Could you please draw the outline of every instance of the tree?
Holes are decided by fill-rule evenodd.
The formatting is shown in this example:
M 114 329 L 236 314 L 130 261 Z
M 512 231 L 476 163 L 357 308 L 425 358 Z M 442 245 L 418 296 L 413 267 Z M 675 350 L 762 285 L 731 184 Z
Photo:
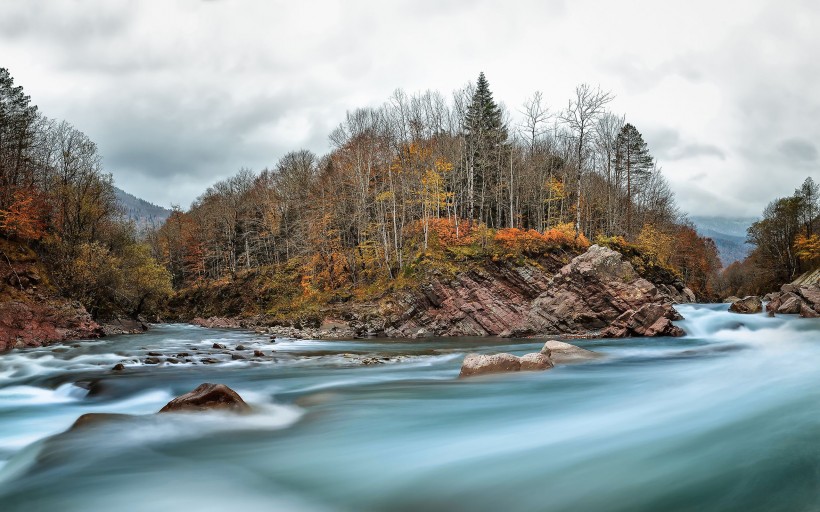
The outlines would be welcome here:
M 467 144 L 468 171 L 467 194 L 467 217 L 471 220 L 475 218 L 474 212 L 475 204 L 475 188 L 477 180 L 480 190 L 479 219 L 484 219 L 485 203 L 492 177 L 500 174 L 501 160 L 503 156 L 503 146 L 508 136 L 507 128 L 502 119 L 502 111 L 493 99 L 488 82 L 482 71 L 478 78 L 471 102 L 467 110 L 464 124 L 464 128 Z
M 615 149 L 616 173 L 620 176 L 626 176 L 626 207 L 627 211 L 626 230 L 627 235 L 632 233 L 632 217 L 633 185 L 638 185 L 641 181 L 649 177 L 653 167 L 653 159 L 649 153 L 647 145 L 639 131 L 632 124 L 626 123 L 617 136 Z
M 795 196 L 800 198 L 802 202 L 801 207 L 801 219 L 805 229 L 805 237 L 811 237 L 813 233 L 813 224 L 817 219 L 818 213 L 820 213 L 820 187 L 811 177 L 807 177 L 801 186 L 795 192 Z
M 567 109 L 562 113 L 561 117 L 570 129 L 575 142 L 576 172 L 577 176 L 576 205 L 576 221 L 575 225 L 576 237 L 581 233 L 581 213 L 582 177 L 584 172 L 586 151 L 590 141 L 590 133 L 596 121 L 604 112 L 604 106 L 613 99 L 610 93 L 602 91 L 599 87 L 594 89 L 589 85 L 584 83 L 577 86 L 575 90 L 575 97 L 569 100 Z

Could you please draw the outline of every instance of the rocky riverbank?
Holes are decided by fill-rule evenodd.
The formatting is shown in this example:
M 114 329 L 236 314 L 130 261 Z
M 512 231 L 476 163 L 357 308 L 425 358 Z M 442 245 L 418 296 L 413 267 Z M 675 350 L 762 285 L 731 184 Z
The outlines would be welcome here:
M 480 336 L 529 337 L 555 335 L 573 337 L 679 336 L 684 333 L 671 322 L 680 318 L 672 304 L 695 302 L 695 295 L 670 273 L 656 272 L 645 278 L 620 252 L 596 245 L 562 265 L 556 260 L 541 265 L 490 261 L 450 276 L 433 273 L 417 287 L 387 295 L 381 301 L 370 304 L 353 304 L 341 315 L 338 308 L 327 311 L 322 320 L 309 325 L 294 322 L 289 325 L 268 325 L 262 316 L 239 319 L 228 317 L 192 318 L 191 322 L 208 328 L 246 328 L 281 337 L 323 339 L 345 339 L 374 336 L 413 338 L 433 336 Z
M 87 339 L 110 335 L 140 333 L 148 329 L 148 325 L 143 321 L 126 318 L 117 318 L 105 323 L 98 323 L 79 302 L 67 299 L 59 294 L 46 269 L 35 252 L 25 245 L 0 239 L 0 353 L 15 348 L 33 347 L 77 339 Z

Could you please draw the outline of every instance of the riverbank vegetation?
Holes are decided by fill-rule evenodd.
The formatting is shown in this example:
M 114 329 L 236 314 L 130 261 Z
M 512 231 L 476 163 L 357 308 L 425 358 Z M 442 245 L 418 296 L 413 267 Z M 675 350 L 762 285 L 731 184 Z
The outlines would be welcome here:
M 722 295 L 761 295 L 779 289 L 781 285 L 792 281 L 804 273 L 820 268 L 820 186 L 809 176 L 795 191 L 793 195 L 773 200 L 763 211 L 762 218 L 748 229 L 748 242 L 754 245 L 752 252 L 744 261 L 734 263 L 724 270 L 722 277 Z
M 41 114 L 20 86 L 16 86 L 8 70 L 0 67 L 0 237 L 6 241 L 0 251 L 0 266 L 11 275 L 16 273 L 14 252 L 34 249 L 50 273 L 49 288 L 55 288 L 62 296 L 79 300 L 94 317 L 104 319 L 120 315 L 137 316 L 151 309 L 171 291 L 168 271 L 154 259 L 149 245 L 140 240 L 132 223 L 126 221 L 116 202 L 111 175 L 105 172 L 97 147 L 87 136 L 67 122 L 48 118 Z M 11 283 L 2 283 L 8 293 L 15 290 Z

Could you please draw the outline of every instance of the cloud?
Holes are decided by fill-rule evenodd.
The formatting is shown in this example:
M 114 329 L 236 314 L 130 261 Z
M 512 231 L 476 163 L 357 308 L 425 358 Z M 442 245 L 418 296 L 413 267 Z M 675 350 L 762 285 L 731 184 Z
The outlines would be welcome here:
M 305 148 L 324 154 L 329 148 L 327 135 L 351 108 L 380 105 L 398 86 L 410 92 L 436 88 L 446 95 L 485 71 L 497 100 L 504 102 L 513 114 L 533 90 L 542 90 L 553 112 L 561 109 L 577 83 L 599 84 L 617 95 L 610 107 L 640 129 L 669 179 L 683 210 L 731 215 L 755 215 L 776 195 L 789 194 L 807 174 L 817 173 L 820 102 L 813 85 L 820 79 L 820 60 L 814 58 L 820 6 L 808 0 L 794 0 L 787 10 L 773 0 L 737 2 L 636 0 L 629 2 L 523 0 L 507 6 L 488 0 L 478 2 L 411 0 L 374 4 L 366 0 L 301 2 L 167 0 L 162 2 L 68 0 L 31 0 L 0 3 L 0 55 L 16 80 L 49 117 L 65 118 L 95 140 L 117 183 L 136 195 L 164 204 L 187 204 L 209 185 L 245 167 L 272 166 L 286 151 Z
M 797 138 L 791 138 L 783 141 L 778 145 L 778 151 L 785 157 L 790 160 L 800 163 L 813 163 L 817 161 L 818 157 L 818 151 L 814 144 L 805 139 Z

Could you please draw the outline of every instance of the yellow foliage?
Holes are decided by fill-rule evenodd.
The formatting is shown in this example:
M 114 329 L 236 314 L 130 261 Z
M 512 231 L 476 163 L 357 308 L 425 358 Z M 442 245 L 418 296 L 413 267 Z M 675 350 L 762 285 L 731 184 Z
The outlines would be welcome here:
M 675 240 L 674 236 L 661 231 L 651 224 L 645 224 L 643 227 L 636 240 L 636 245 L 640 250 L 654 258 L 663 265 L 669 265 L 670 259 L 674 253 Z

